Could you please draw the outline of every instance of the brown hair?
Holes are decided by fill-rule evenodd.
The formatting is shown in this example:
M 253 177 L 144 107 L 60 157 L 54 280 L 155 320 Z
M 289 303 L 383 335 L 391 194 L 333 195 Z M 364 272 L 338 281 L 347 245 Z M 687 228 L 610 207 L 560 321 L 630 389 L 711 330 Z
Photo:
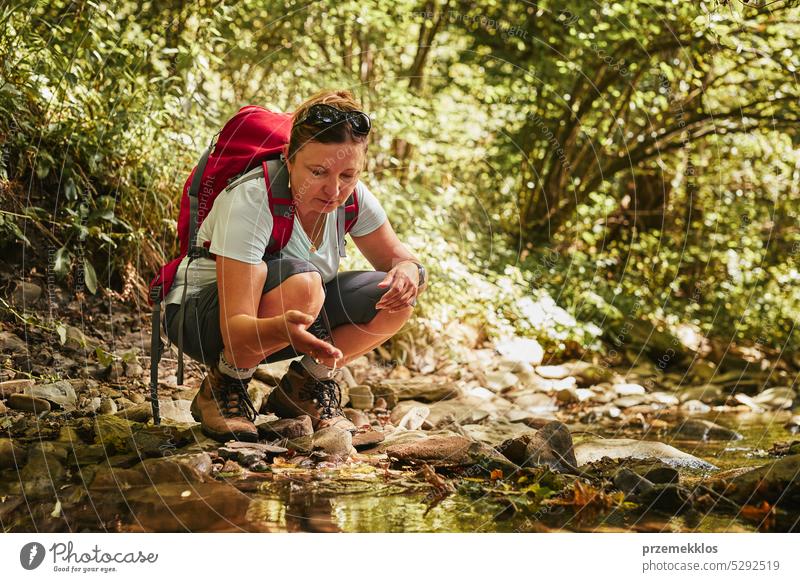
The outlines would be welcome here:
M 295 125 L 296 120 L 301 118 L 311 106 L 322 103 L 330 105 L 343 111 L 356 111 L 361 110 L 361 105 L 349 90 L 323 90 L 314 94 L 301 104 L 292 116 L 292 128 L 289 141 L 288 154 L 289 159 L 293 159 L 296 154 L 307 142 L 314 141 L 324 143 L 345 143 L 350 142 L 363 143 L 366 151 L 369 136 L 354 134 L 349 123 L 338 123 L 328 128 L 321 129 L 308 124 Z

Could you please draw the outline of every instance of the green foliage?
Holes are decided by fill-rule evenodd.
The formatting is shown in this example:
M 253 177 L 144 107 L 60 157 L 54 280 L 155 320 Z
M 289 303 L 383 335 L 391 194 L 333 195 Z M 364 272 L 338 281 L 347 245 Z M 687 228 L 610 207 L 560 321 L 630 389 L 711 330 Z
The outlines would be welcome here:
M 205 145 L 229 116 L 249 102 L 289 111 L 321 87 L 350 87 L 375 119 L 366 183 L 379 195 L 403 240 L 429 265 L 433 282 L 410 333 L 434 337 L 453 322 L 471 323 L 491 338 L 516 333 L 536 337 L 556 352 L 574 344 L 597 348 L 597 314 L 632 313 L 673 325 L 688 321 L 710 335 L 797 349 L 794 323 L 799 315 L 797 206 L 800 160 L 797 137 L 798 9 L 789 2 L 758 3 L 639 1 L 600 4 L 581 1 L 519 3 L 401 0 L 390 5 L 374 0 L 300 4 L 293 0 L 246 0 L 235 3 L 122 0 L 109 2 L 24 0 L 0 10 L 0 198 L 0 244 L 37 252 L 34 236 L 46 239 L 51 270 L 92 292 L 104 287 L 123 288 L 128 272 L 147 280 L 157 266 L 176 253 L 175 222 L 182 183 Z

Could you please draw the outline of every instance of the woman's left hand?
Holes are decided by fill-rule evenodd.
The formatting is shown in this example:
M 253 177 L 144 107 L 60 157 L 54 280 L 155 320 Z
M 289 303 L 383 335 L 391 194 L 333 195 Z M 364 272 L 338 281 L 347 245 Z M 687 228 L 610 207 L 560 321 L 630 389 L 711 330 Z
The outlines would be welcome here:
M 376 305 L 376 309 L 388 309 L 392 313 L 414 305 L 418 293 L 419 273 L 417 265 L 411 262 L 402 262 L 389 271 L 384 279 L 377 286 L 381 288 L 389 287 Z

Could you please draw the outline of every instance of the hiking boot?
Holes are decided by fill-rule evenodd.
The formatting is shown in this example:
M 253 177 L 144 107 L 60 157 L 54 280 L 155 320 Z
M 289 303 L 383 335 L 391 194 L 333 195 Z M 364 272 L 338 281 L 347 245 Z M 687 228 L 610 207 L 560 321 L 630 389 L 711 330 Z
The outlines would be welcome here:
M 206 436 L 221 442 L 233 439 L 241 441 L 256 442 L 258 438 L 258 432 L 254 424 L 257 413 L 246 389 L 250 379 L 241 380 L 230 377 L 219 371 L 218 366 L 214 364 L 201 384 L 200 389 L 191 403 L 190 411 L 194 419 L 202 424 L 201 429 Z
M 331 427 L 352 432 L 358 431 L 355 425 L 347 419 L 341 408 L 341 389 L 335 379 L 320 380 L 314 377 L 296 360 L 291 363 L 288 371 L 281 380 L 278 386 L 270 393 L 267 403 L 267 408 L 283 418 L 307 415 L 311 417 L 314 430 Z

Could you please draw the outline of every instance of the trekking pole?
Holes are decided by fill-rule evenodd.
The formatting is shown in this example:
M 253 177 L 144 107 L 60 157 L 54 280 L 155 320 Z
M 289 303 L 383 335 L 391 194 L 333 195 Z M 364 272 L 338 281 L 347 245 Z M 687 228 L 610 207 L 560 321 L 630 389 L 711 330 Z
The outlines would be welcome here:
M 160 413 L 158 395 L 158 369 L 161 357 L 162 345 L 160 334 L 161 288 L 160 284 L 150 290 L 150 297 L 153 303 L 151 322 L 151 335 L 150 356 L 151 360 L 150 371 L 150 392 L 154 425 L 160 425 Z

